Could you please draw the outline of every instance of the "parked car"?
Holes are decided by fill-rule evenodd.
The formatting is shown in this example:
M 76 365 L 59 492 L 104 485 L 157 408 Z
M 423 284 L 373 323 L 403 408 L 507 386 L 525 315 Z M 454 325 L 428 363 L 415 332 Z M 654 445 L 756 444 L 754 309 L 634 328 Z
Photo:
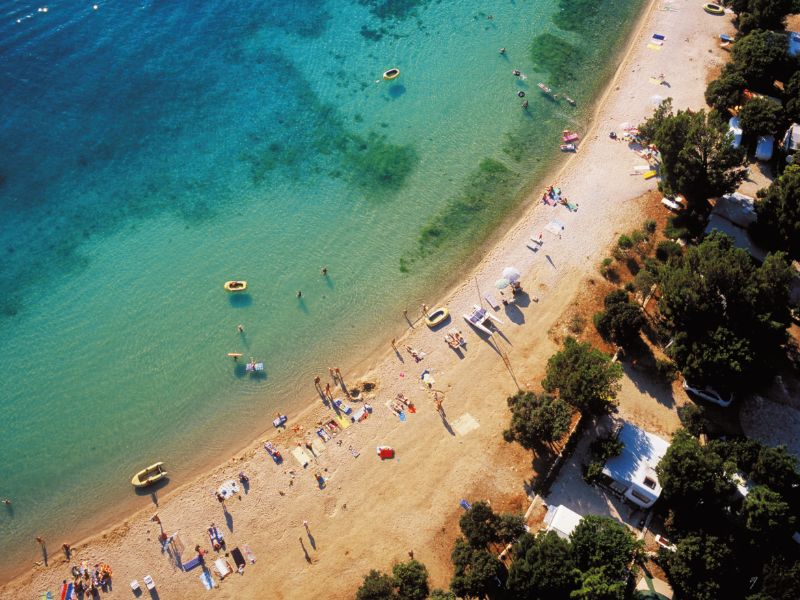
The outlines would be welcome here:
M 732 393 L 726 398 L 725 398 L 712 388 L 707 386 L 703 388 L 698 388 L 691 385 L 684 378 L 682 386 L 689 394 L 695 395 L 705 400 L 716 404 L 722 407 L 729 407 L 734 398 L 734 394 Z
M 681 196 L 670 197 L 672 196 L 666 196 L 662 198 L 661 203 L 669 209 L 676 212 L 683 210 L 682 200 Z

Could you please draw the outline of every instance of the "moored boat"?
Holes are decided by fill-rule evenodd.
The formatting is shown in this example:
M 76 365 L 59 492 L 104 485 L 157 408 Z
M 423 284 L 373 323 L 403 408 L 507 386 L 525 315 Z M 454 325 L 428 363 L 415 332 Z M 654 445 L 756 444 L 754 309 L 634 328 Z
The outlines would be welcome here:
M 243 291 L 247 289 L 247 281 L 241 280 L 232 280 L 225 282 L 224 287 L 225 291 L 234 292 L 238 292 Z
M 392 80 L 397 78 L 400 74 L 400 70 L 397 68 L 392 68 L 383 73 L 383 79 L 386 80 Z
M 138 488 L 146 487 L 159 481 L 166 477 L 168 473 L 163 467 L 164 462 L 158 462 L 140 471 L 134 475 L 131 481 L 132 485 Z
M 576 106 L 576 101 L 570 97 L 566 95 L 563 95 L 564 99 L 572 106 Z
M 431 328 L 435 327 L 445 321 L 449 316 L 449 310 L 445 307 L 441 307 L 443 308 L 438 308 L 433 311 L 426 317 L 425 321 L 427 326 Z

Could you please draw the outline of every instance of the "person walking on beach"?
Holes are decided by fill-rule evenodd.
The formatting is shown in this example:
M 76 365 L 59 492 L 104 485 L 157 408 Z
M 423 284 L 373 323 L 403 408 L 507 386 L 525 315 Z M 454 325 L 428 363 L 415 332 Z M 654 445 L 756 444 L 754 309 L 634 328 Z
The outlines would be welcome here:
M 65 543 L 61 545 L 67 559 L 68 561 L 71 557 L 71 548 L 70 544 L 66 543 Z
M 321 379 L 319 375 L 316 375 L 314 379 L 315 388 L 319 391 L 321 387 Z
M 334 369 L 335 375 L 335 380 L 337 380 L 343 383 L 343 378 L 341 374 L 340 370 L 338 367 Z
M 425 316 L 427 317 L 428 315 L 428 306 L 424 303 L 422 303 L 421 308 L 421 313 Z
M 333 367 L 329 367 L 329 373 L 330 377 L 334 379 L 335 381 L 335 373 Z
M 331 388 L 330 383 L 326 383 L 325 389 L 325 393 L 326 397 L 331 398 Z

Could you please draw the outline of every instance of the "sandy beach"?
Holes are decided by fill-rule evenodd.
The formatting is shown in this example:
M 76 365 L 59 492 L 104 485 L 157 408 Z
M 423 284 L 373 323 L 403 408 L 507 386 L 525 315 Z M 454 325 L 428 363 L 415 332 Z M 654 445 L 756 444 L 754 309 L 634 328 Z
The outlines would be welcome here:
M 347 428 L 324 445 L 306 469 L 299 467 L 291 453 L 298 443 L 316 438 L 317 423 L 335 418 L 308 382 L 309 409 L 301 415 L 289 415 L 288 430 L 271 430 L 216 468 L 180 488 L 159 492 L 157 508 L 148 496 L 141 497 L 141 510 L 116 526 L 87 540 L 48 540 L 49 560 L 0 588 L 2 598 L 39 598 L 44 591 L 57 589 L 72 564 L 106 562 L 114 569 L 114 596 L 129 597 L 129 581 L 152 575 L 160 599 L 201 598 L 205 592 L 200 569 L 182 572 L 171 550 L 162 552 L 159 525 L 150 519 L 157 511 L 166 534 L 179 534 L 187 561 L 196 545 L 210 551 L 205 560 L 212 569 L 217 553 L 211 550 L 207 529 L 213 521 L 224 533 L 228 549 L 248 545 L 257 559 L 239 575 L 234 572 L 221 581 L 215 572 L 218 598 L 308 598 L 323 592 L 329 598 L 351 598 L 369 568 L 388 569 L 411 552 L 429 568 L 432 587 L 448 587 L 450 576 L 450 550 L 458 532 L 459 500 L 487 499 L 502 511 L 524 511 L 528 504 L 529 483 L 537 468 L 535 457 L 517 445 L 506 444 L 500 436 L 508 421 L 506 398 L 520 388 L 537 387 L 548 357 L 558 348 L 556 323 L 597 272 L 597 266 L 618 234 L 640 225 L 644 218 L 637 198 L 657 186 L 657 180 L 632 174 L 634 166 L 647 164 L 623 142 L 608 138 L 623 122 L 638 123 L 649 114 L 660 97 L 673 97 L 675 107 L 701 109 L 707 74 L 724 63 L 725 55 L 718 47 L 718 34 L 733 31 L 728 17 L 708 16 L 696 1 L 653 2 L 643 13 L 591 123 L 577 151 L 548 182 L 560 187 L 578 211 L 541 204 L 541 188 L 520 208 L 517 222 L 503 232 L 474 269 L 464 269 L 464 281 L 442 299 L 429 298 L 428 307 L 448 306 L 453 323 L 433 332 L 419 320 L 397 344 L 397 353 L 386 339 L 386 354 L 372 357 L 343 378 L 349 388 L 368 381 L 377 387 L 361 396 L 374 408 L 368 419 Z M 522 271 L 521 283 L 531 299 L 493 312 L 503 323 L 489 342 L 461 318 L 477 303 L 489 308 L 483 294 L 501 298 L 494 285 L 506 265 Z M 249 477 L 249 488 L 221 505 L 213 491 L 243 470 Z M 417 408 L 401 421 L 386 404 L 402 392 Z M 461 329 L 468 342 L 462 353 L 453 352 L 442 339 L 450 328 Z M 277 466 L 262 447 L 270 439 L 283 452 L 284 462 Z M 374 449 L 379 445 L 394 446 L 396 459 L 381 462 Z M 442 420 L 433 407 L 433 391 L 442 397 L 447 420 Z M 64 541 L 72 542 L 73 559 L 67 562 L 60 548 Z M 403 348 L 407 345 L 426 353 L 418 363 Z M 436 379 L 430 390 L 419 378 L 425 369 Z M 331 382 L 326 365 L 318 366 L 323 386 Z M 31 561 L 40 561 L 39 547 L 31 538 Z M 552 220 L 564 226 L 559 235 L 545 228 Z M 648 44 L 654 32 L 664 36 L 663 45 Z M 268 423 L 274 416 L 254 413 L 251 418 Z M 409 319 L 418 320 L 420 307 L 409 307 Z M 623 396 L 637 394 L 631 386 L 623 385 Z M 326 480 L 321 489 L 314 476 L 318 471 Z M 362 397 L 347 402 L 357 411 Z

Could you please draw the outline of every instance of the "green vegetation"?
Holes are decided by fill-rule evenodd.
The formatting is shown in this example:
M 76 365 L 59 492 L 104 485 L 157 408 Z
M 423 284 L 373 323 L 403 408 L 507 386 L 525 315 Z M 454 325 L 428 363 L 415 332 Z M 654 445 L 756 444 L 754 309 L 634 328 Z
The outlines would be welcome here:
M 737 71 L 732 63 L 727 63 L 723 69 L 719 77 L 709 83 L 705 92 L 705 99 L 708 104 L 719 111 L 725 111 L 739 105 L 741 102 L 743 90 L 747 87 L 747 81 L 742 74 Z
M 463 236 L 468 231 L 474 230 L 480 222 L 480 218 L 487 215 L 490 210 L 497 210 L 500 202 L 511 203 L 520 181 L 519 174 L 512 171 L 502 163 L 496 160 L 487 158 L 481 161 L 478 171 L 470 177 L 461 194 L 452 200 L 421 230 L 416 251 L 413 255 L 407 255 L 401 259 L 401 271 L 407 271 L 414 260 L 428 256 L 448 240 L 457 235 Z
M 624 347 L 629 346 L 638 340 L 640 331 L 645 322 L 641 307 L 636 303 L 630 301 L 626 292 L 622 290 L 615 290 L 608 294 L 604 300 L 605 310 L 598 313 L 594 316 L 594 323 L 597 330 L 604 339 L 612 341 Z
M 727 3 L 737 15 L 737 28 L 744 33 L 757 29 L 771 29 L 775 30 L 783 28 L 785 17 L 795 11 L 794 0 L 731 0 Z
M 716 600 L 727 597 L 735 597 L 736 579 L 733 564 L 734 554 L 728 544 L 722 539 L 700 533 L 685 536 L 679 541 L 675 552 L 664 551 L 660 552 L 660 558 L 675 591 L 683 597 L 699 600 Z
M 541 532 L 535 536 L 530 534 L 523 535 L 515 546 L 513 553 L 515 558 L 509 572 L 507 586 L 513 597 L 534 600 L 569 600 L 571 591 L 575 588 L 575 566 L 569 542 L 561 538 L 554 531 Z
M 770 89 L 775 79 L 783 79 L 787 72 L 788 57 L 787 53 L 788 43 L 786 35 L 778 32 L 755 30 L 737 39 L 732 50 L 732 58 L 734 66 L 746 81 L 749 87 L 757 90 Z
M 411 146 L 388 143 L 385 135 L 371 133 L 365 138 L 352 136 L 346 152 L 344 162 L 349 171 L 349 178 L 356 186 L 372 194 L 379 194 L 383 191 L 395 191 L 401 188 L 418 163 L 418 157 L 415 150 Z
M 767 189 L 759 191 L 760 201 L 756 204 L 757 220 L 753 227 L 753 232 L 758 241 L 767 248 L 785 251 L 794 259 L 800 259 L 800 165 L 790 165 L 781 176 L 775 179 Z
M 356 600 L 425 600 L 429 595 L 428 572 L 425 565 L 411 558 L 408 562 L 394 564 L 392 576 L 373 569 L 366 575 L 362 584 L 356 594 Z
M 548 72 L 549 80 L 553 85 L 563 85 L 578 79 L 578 70 L 584 55 L 584 51 L 560 36 L 550 33 L 543 33 L 534 37 L 530 46 L 530 53 L 531 59 L 536 68 Z
M 549 358 L 547 366 L 546 376 L 542 383 L 545 390 L 556 394 L 576 408 L 590 414 L 602 414 L 608 412 L 615 404 L 616 395 L 619 390 L 618 380 L 622 377 L 622 368 L 620 364 L 611 362 L 611 357 L 587 343 L 580 343 L 571 337 L 567 337 L 562 350 Z
M 712 385 L 720 391 L 729 391 L 739 386 L 750 387 L 773 376 L 780 363 L 789 323 L 788 294 L 791 272 L 782 255 L 769 255 L 760 268 L 754 265 L 745 251 L 734 247 L 731 238 L 714 232 L 698 246 L 689 248 L 685 255 L 673 258 L 662 267 L 660 274 L 661 296 L 659 300 L 660 314 L 665 328 L 675 341 L 667 352 L 689 381 Z
M 516 441 L 526 449 L 533 450 L 545 443 L 549 445 L 561 439 L 568 431 L 571 418 L 572 409 L 562 398 L 555 398 L 545 393 L 538 395 L 530 391 L 521 391 L 506 400 L 513 416 L 509 428 L 503 432 L 504 439 L 508 442 Z
M 666 99 L 640 127 L 643 138 L 658 147 L 662 156 L 661 173 L 661 185 L 666 193 L 679 193 L 685 196 L 691 208 L 707 211 L 707 199 L 732 191 L 745 176 L 743 165 L 744 155 L 743 150 L 733 148 L 727 126 L 718 119 L 712 119 L 703 111 L 696 112 L 680 110 L 673 115 L 671 99 Z
M 780 103 L 774 100 L 767 98 L 755 98 L 744 104 L 739 113 L 740 124 L 744 135 L 751 137 L 762 135 L 777 135 L 780 127 L 783 121 L 783 109 Z

